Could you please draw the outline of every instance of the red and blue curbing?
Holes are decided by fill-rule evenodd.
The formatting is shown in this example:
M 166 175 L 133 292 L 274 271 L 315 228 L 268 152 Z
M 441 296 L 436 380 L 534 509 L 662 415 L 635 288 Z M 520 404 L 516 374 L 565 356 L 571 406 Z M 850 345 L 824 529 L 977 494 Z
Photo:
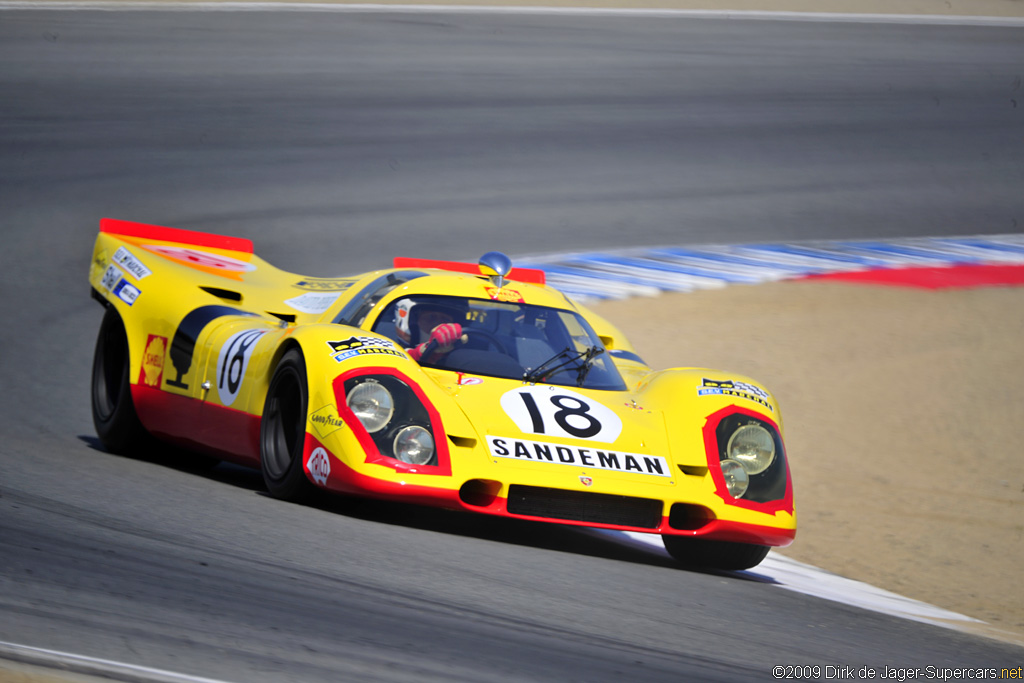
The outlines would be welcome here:
M 549 284 L 578 299 L 615 299 L 722 287 L 735 284 L 751 284 L 794 279 L 834 280 L 868 284 L 904 286 L 933 289 L 996 286 L 1018 286 L 1024 284 L 1024 234 L 913 238 L 886 240 L 846 240 L 648 248 L 529 257 L 517 261 L 517 265 L 544 270 Z

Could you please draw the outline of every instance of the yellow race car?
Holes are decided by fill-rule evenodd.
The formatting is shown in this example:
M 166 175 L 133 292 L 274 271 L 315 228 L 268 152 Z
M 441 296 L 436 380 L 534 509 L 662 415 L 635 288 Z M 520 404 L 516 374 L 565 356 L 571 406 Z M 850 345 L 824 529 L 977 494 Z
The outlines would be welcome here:
M 89 277 L 94 297 L 106 308 L 96 344 L 92 380 L 92 410 L 98 437 L 109 451 L 129 454 L 169 443 L 191 451 L 261 469 L 268 490 L 276 497 L 298 501 L 316 488 L 500 516 L 662 535 L 669 554 L 688 566 L 739 570 L 757 565 L 772 546 L 787 546 L 795 536 L 796 519 L 779 407 L 769 391 L 752 379 L 705 368 L 650 369 L 616 327 L 546 284 L 543 271 L 513 267 L 507 256 L 492 251 L 475 264 L 397 258 L 393 268 L 342 278 L 307 277 L 278 270 L 254 254 L 251 240 L 104 218 L 95 245 Z

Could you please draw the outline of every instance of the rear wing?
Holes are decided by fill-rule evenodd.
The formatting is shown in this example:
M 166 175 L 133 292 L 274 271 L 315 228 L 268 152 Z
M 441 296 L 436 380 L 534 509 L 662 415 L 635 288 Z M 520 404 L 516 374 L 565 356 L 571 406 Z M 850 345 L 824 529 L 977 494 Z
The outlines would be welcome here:
M 89 279 L 95 296 L 99 301 L 137 310 L 136 300 L 146 309 L 164 312 L 183 306 L 224 305 L 290 322 L 314 322 L 353 282 L 354 278 L 310 278 L 278 269 L 254 254 L 254 243 L 249 239 L 114 219 L 105 217 L 100 223 Z
M 100 232 L 109 234 L 154 241 L 167 242 L 234 251 L 250 255 L 254 253 L 253 242 L 248 239 L 146 224 L 103 217 L 100 222 Z

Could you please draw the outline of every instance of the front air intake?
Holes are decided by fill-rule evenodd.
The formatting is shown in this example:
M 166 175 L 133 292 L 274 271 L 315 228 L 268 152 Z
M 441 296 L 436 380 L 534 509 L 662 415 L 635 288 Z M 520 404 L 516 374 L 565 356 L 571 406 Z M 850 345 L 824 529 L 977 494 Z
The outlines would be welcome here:
M 525 516 L 650 529 L 658 528 L 662 520 L 662 502 L 658 500 L 625 496 L 519 485 L 510 485 L 507 506 L 508 513 Z

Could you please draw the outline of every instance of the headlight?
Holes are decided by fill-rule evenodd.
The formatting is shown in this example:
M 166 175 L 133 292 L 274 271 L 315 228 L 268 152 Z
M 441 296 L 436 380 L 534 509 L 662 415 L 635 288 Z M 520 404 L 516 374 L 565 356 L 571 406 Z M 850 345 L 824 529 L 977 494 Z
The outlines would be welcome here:
M 726 449 L 726 457 L 742 466 L 747 475 L 756 475 L 766 470 L 773 463 L 775 456 L 775 442 L 770 432 L 758 424 L 746 424 L 735 431 L 729 439 Z
M 721 468 L 729 494 L 735 498 L 741 498 L 747 490 L 749 483 L 749 477 L 743 465 L 733 460 L 725 459 L 720 462 Z
M 396 435 L 393 444 L 393 451 L 397 459 L 410 464 L 424 465 L 430 462 L 434 453 L 434 440 L 429 431 L 418 425 L 403 427 Z
M 355 386 L 349 393 L 347 397 L 347 404 L 369 433 L 374 433 L 382 429 L 390 420 L 394 412 L 394 403 L 391 393 L 381 384 L 374 380 L 370 379 Z

